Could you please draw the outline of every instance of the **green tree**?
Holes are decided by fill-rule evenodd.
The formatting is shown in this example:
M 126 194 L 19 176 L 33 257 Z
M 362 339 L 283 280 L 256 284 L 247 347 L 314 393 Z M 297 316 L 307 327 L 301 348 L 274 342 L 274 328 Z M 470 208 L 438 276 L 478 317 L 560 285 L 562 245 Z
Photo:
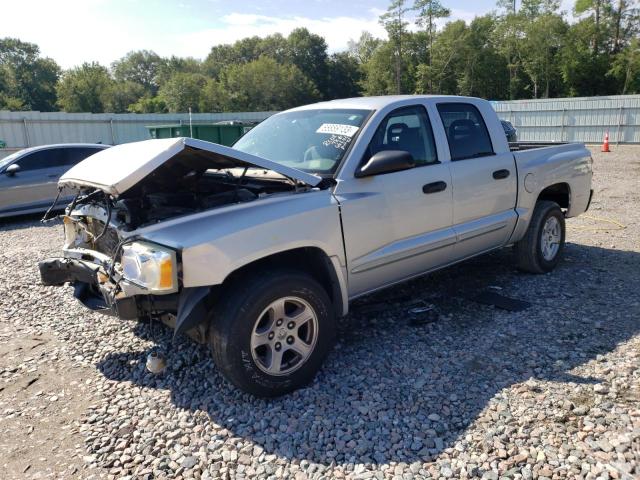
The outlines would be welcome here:
M 219 78 L 221 72 L 232 65 L 245 64 L 256 60 L 262 56 L 267 56 L 274 59 L 280 63 L 286 63 L 289 49 L 287 41 L 281 34 L 275 34 L 262 38 L 257 36 L 245 38 L 237 41 L 233 44 L 228 44 L 213 46 L 203 65 L 204 73 L 213 78 Z
M 226 93 L 223 85 L 217 80 L 213 79 L 209 79 L 204 87 L 202 91 L 200 102 L 200 111 L 205 112 L 219 112 L 224 111 L 230 107 L 227 93 Z
M 328 80 L 329 70 L 327 50 L 327 45 L 325 41 L 321 36 L 311 33 L 305 28 L 297 28 L 291 32 L 287 39 L 288 52 L 287 56 L 289 61 L 294 65 L 310 79 L 324 98 L 328 98 Z
M 617 6 L 613 12 L 612 17 L 613 31 L 611 52 L 618 53 L 630 41 L 637 39 L 640 28 L 640 4 L 636 1 L 618 0 Z
M 453 64 L 457 72 L 457 89 L 455 93 L 461 95 L 476 96 L 489 99 L 505 99 L 508 91 L 509 78 L 505 58 L 499 54 L 493 41 L 496 24 L 496 18 L 491 15 L 487 15 L 480 17 L 476 17 L 466 29 L 463 39 L 463 45 L 459 57 Z
M 463 70 L 463 64 L 465 56 L 464 50 L 469 34 L 467 25 L 463 20 L 447 23 L 435 40 L 433 45 L 431 65 L 422 62 L 418 67 L 416 74 L 417 83 L 416 88 L 417 92 L 424 93 L 430 89 L 435 93 L 442 94 L 456 94 L 458 90 L 459 75 Z
M 640 39 L 635 38 L 630 41 L 629 45 L 616 55 L 607 76 L 617 80 L 617 84 L 622 86 L 618 93 L 625 94 L 640 93 Z
M 570 26 L 565 37 L 564 45 L 560 54 L 560 68 L 564 84 L 565 93 L 571 96 L 585 96 L 614 94 L 617 90 L 615 83 L 605 76 L 610 68 L 610 60 L 609 55 L 601 52 L 596 54 L 594 50 L 593 34 L 595 25 L 593 18 L 586 18 Z
M 494 41 L 497 51 L 502 55 L 505 60 L 509 77 L 508 98 L 513 99 L 525 98 L 530 95 L 526 89 L 529 80 L 524 70 L 522 57 L 523 45 L 522 40 L 525 35 L 524 30 L 528 20 L 522 15 L 518 13 L 513 13 L 513 9 L 506 9 L 505 13 L 497 17 L 497 23 L 494 32 Z
M 560 0 L 522 0 L 519 13 L 528 19 L 535 19 L 541 16 L 553 14 L 557 13 L 560 6 Z
M 0 64 L 0 110 L 23 110 L 24 106 L 22 100 L 16 97 L 16 92 L 15 79 L 13 76 L 13 72 L 8 65 Z
M 58 102 L 62 109 L 67 112 L 85 112 L 100 113 L 104 112 L 108 93 L 112 86 L 113 80 L 109 75 L 108 70 L 103 66 L 95 62 L 90 63 L 84 63 L 79 67 L 68 70 L 64 72 L 58 85 L 57 91 L 58 95 Z
M 168 58 L 164 58 L 158 69 L 157 78 L 158 85 L 161 86 L 173 75 L 177 73 L 203 73 L 202 62 L 199 60 L 192 57 L 182 57 L 172 56 Z
M 542 92 L 542 97 L 547 98 L 552 94 L 560 93 L 562 80 L 560 70 L 560 52 L 563 46 L 568 26 L 561 16 L 550 13 L 546 13 L 530 21 L 525 27 L 522 54 L 523 67 L 531 80 L 532 84 L 533 98 L 538 98 Z
M 195 73 L 188 73 L 178 72 L 172 76 L 161 87 L 158 95 L 165 104 L 169 112 L 187 112 L 190 107 L 194 113 L 199 111 L 203 88 L 207 83 L 207 77 L 201 74 Z
M 435 35 L 436 26 L 435 21 L 440 18 L 445 18 L 450 16 L 450 10 L 442 5 L 439 0 L 414 0 L 413 10 L 418 12 L 416 23 L 420 26 L 424 27 L 427 34 L 429 45 L 429 50 L 427 62 L 430 68 L 432 65 L 432 56 L 433 42 Z M 429 93 L 433 93 L 433 84 L 429 84 Z
M 295 65 L 287 64 L 280 64 L 271 58 L 264 56 L 257 60 L 244 64 L 230 66 L 224 73 L 222 81 L 227 100 L 226 110 L 242 111 L 281 110 L 319 100 L 321 96 L 314 84 Z
M 138 83 L 130 81 L 113 81 L 103 94 L 104 108 L 106 112 L 121 113 L 128 112 L 130 106 L 138 102 L 145 94 L 145 88 Z
M 53 59 L 40 57 L 39 47 L 35 44 L 24 42 L 14 38 L 2 38 L 0 42 L 0 72 L 5 76 L 5 81 L 0 84 L 0 97 L 5 98 L 5 107 L 14 109 L 18 108 L 28 110 L 50 111 L 55 110 L 56 96 L 56 86 L 60 73 L 60 68 Z
M 363 91 L 365 95 L 386 95 L 396 93 L 398 90 L 396 82 L 396 65 L 394 61 L 395 46 L 390 42 L 382 42 L 378 48 L 373 52 L 371 58 L 361 67 L 364 73 L 364 78 L 361 83 Z
M 392 0 L 387 12 L 380 16 L 379 22 L 385 29 L 389 37 L 389 41 L 393 46 L 393 55 L 395 67 L 395 85 L 397 94 L 402 93 L 402 73 L 404 61 L 403 56 L 403 40 L 406 35 L 408 23 L 405 19 L 406 12 L 410 10 L 406 5 L 406 0 Z
M 355 97 L 361 95 L 361 90 L 360 83 L 363 77 L 363 73 L 357 60 L 347 52 L 340 52 L 332 55 L 329 59 L 329 69 L 328 89 L 327 96 L 331 99 Z
M 147 94 L 154 95 L 157 93 L 159 86 L 158 74 L 166 61 L 152 51 L 146 50 L 130 51 L 122 58 L 112 63 L 112 69 L 115 79 L 120 82 L 133 82 L 142 86 Z
M 590 26 L 590 40 L 592 51 L 594 57 L 598 56 L 602 50 L 602 44 L 606 42 L 606 36 L 607 24 L 612 11 L 610 0 L 576 0 L 574 8 L 574 14 L 578 16 L 589 15 L 590 22 L 585 24 Z
M 367 63 L 371 58 L 375 50 L 383 43 L 380 39 L 376 38 L 369 32 L 363 31 L 357 41 L 351 39 L 348 43 L 348 53 L 361 64 Z
M 168 111 L 166 104 L 163 99 L 157 96 L 153 97 L 144 96 L 134 103 L 128 106 L 127 110 L 132 113 L 167 113 Z

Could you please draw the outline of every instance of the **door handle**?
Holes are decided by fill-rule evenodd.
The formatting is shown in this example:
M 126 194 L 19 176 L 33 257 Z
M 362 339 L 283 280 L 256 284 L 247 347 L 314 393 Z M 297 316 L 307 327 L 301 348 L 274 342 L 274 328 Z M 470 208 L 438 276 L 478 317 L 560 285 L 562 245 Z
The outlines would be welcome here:
M 436 181 L 438 182 L 434 182 L 426 184 L 422 187 L 422 190 L 424 194 L 428 194 L 440 192 L 445 190 L 447 186 L 446 182 L 442 181 Z
M 493 178 L 497 180 L 498 179 L 504 179 L 510 176 L 510 171 L 506 169 L 502 169 L 493 172 Z

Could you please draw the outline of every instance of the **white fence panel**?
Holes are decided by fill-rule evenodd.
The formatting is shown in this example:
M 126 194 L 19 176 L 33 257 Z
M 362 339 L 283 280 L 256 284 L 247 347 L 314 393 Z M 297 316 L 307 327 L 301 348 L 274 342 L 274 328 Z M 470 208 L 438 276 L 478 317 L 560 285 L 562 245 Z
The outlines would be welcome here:
M 523 141 L 577 141 L 589 143 L 601 143 L 605 133 L 609 133 L 611 143 L 640 143 L 640 95 L 508 101 L 491 102 L 501 118 L 511 121 L 518 131 L 518 138 Z M 189 114 L 104 114 L 47 112 L 16 112 L 0 111 L 0 138 L 11 150 L 32 146 L 56 143 L 79 142 L 118 144 L 150 138 L 146 125 L 188 123 Z M 192 114 L 193 123 L 207 123 L 225 120 L 263 121 L 275 112 L 232 112 L 228 113 L 204 113 Z
M 500 117 L 511 122 L 518 131 L 518 139 L 524 141 L 573 141 L 589 143 L 601 143 L 605 134 L 609 133 L 610 143 L 640 143 L 640 95 L 627 95 L 623 96 L 509 101 L 491 102 Z
M 189 114 L 105 114 L 46 112 L 16 112 L 0 111 L 0 139 L 6 143 L 7 148 L 14 149 L 56 143 L 85 142 L 91 143 L 118 144 L 150 138 L 146 125 L 189 123 Z M 192 115 L 192 123 L 209 123 L 226 120 L 247 121 L 262 121 L 276 112 L 230 112 L 228 113 L 201 113 Z

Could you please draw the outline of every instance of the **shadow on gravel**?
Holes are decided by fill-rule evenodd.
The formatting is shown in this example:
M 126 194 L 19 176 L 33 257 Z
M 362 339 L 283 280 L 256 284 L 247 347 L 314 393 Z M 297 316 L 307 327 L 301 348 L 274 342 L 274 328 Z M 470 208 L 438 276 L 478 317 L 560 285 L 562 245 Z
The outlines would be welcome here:
M 453 444 L 483 412 L 489 401 L 504 388 L 533 379 L 555 382 L 593 383 L 599 380 L 572 374 L 570 370 L 615 349 L 616 345 L 640 333 L 640 310 L 637 298 L 640 254 L 574 244 L 567 244 L 565 261 L 551 274 L 539 276 L 520 274 L 511 267 L 509 250 L 501 251 L 357 301 L 339 335 L 341 339 L 313 384 L 286 397 L 268 401 L 245 396 L 226 383 L 214 369 L 206 348 L 181 339 L 172 346 L 170 330 L 156 327 L 153 337 L 168 354 L 169 367 L 163 376 L 154 377 L 143 369 L 146 352 L 110 355 L 97 366 L 106 377 L 120 381 L 131 381 L 150 388 L 169 389 L 173 403 L 180 408 L 206 411 L 214 423 L 278 456 L 321 463 L 368 463 L 428 461 Z M 469 298 L 489 287 L 509 296 L 531 302 L 531 308 L 515 314 L 474 303 Z M 435 322 L 412 326 L 407 312 L 418 300 L 435 305 L 440 316 Z M 503 408 L 489 414 L 505 417 L 517 416 L 505 401 Z M 140 324 L 136 333 L 149 337 L 149 326 Z M 529 390 L 535 394 L 541 388 L 534 385 Z

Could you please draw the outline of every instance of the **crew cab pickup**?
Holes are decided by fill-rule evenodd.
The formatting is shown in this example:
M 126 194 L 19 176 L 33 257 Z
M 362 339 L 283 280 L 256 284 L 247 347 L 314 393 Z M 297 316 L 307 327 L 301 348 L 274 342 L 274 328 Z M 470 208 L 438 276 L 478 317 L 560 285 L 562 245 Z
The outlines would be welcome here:
M 565 219 L 586 212 L 591 198 L 592 158 L 583 144 L 509 144 L 499 119 L 489 103 L 481 99 L 449 96 L 387 96 L 330 101 L 292 109 L 272 116 L 247 133 L 232 148 L 189 138 L 158 139 L 119 145 L 92 155 L 62 176 L 58 185 L 75 189 L 77 194 L 63 216 L 65 242 L 62 257 L 40 261 L 41 278 L 45 285 L 73 284 L 75 297 L 88 308 L 127 319 L 153 318 L 210 345 L 215 364 L 228 380 L 245 391 L 260 396 L 279 396 L 311 381 L 334 342 L 338 318 L 346 315 L 352 299 L 501 247 L 513 244 L 517 263 L 524 272 L 549 273 L 560 260 L 565 240 Z

